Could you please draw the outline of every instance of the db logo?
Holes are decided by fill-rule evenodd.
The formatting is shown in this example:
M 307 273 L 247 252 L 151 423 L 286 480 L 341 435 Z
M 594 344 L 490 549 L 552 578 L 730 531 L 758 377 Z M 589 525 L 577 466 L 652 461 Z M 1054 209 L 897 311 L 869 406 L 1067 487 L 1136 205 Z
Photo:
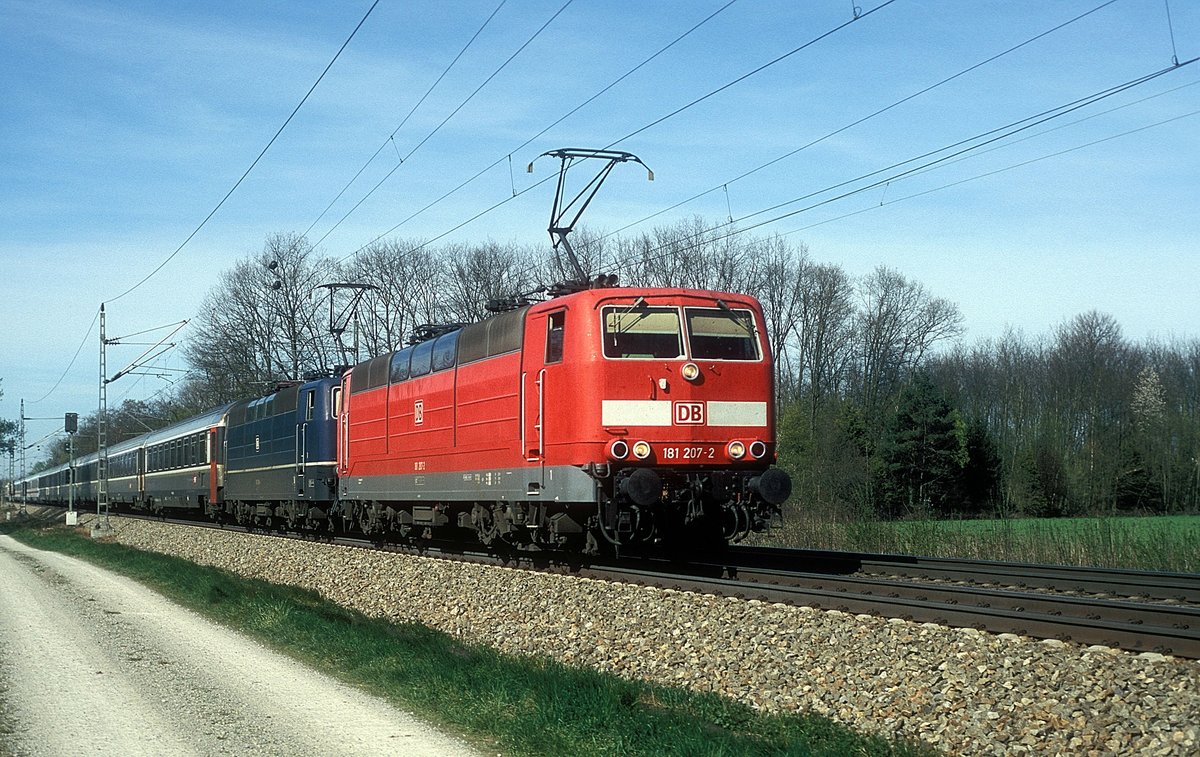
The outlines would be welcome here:
M 674 423 L 677 425 L 703 425 L 705 422 L 705 405 L 701 402 L 674 402 Z
M 414 405 L 414 425 L 423 425 L 423 419 L 424 413 L 423 400 L 417 400 Z

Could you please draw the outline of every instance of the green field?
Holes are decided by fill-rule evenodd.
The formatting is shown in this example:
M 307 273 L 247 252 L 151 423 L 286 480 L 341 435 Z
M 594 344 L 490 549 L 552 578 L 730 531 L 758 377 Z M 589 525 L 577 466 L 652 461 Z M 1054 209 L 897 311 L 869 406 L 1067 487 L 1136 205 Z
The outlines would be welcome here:
M 1023 562 L 1129 568 L 1194 573 L 1200 572 L 1200 516 L 1116 517 L 1041 519 L 882 521 L 863 519 L 836 519 L 795 508 L 785 513 L 785 527 L 759 538 L 758 543 L 782 546 L 915 555 L 935 557 L 958 557 Z

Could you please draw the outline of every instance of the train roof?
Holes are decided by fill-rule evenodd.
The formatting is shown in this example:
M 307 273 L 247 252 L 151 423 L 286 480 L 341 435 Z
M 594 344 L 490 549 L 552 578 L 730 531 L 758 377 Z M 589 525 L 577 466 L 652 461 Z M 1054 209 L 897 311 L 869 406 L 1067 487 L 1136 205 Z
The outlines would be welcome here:
M 595 308 L 614 302 L 643 300 L 653 302 L 665 299 L 687 304 L 692 301 L 725 302 L 731 305 L 761 309 L 760 303 L 751 295 L 741 293 L 680 287 L 652 287 L 616 286 L 583 289 L 537 301 L 528 301 L 510 310 L 499 311 L 479 321 L 466 324 L 452 324 L 443 329 L 427 326 L 415 342 L 406 347 L 365 359 L 350 368 L 361 376 L 369 370 L 372 363 L 379 365 L 386 362 L 383 358 L 389 358 L 402 350 L 456 331 L 461 333 L 460 354 L 465 349 L 471 359 L 483 356 L 475 342 L 494 340 L 493 330 L 515 332 L 517 340 L 525 318 L 532 312 L 541 312 L 570 304 L 579 304 Z
M 138 443 L 132 446 L 138 446 L 152 444 L 207 429 L 221 422 L 229 409 L 234 403 L 230 403 L 200 415 L 189 418 L 158 430 L 128 441 Z M 113 455 L 113 448 L 110 447 L 109 455 Z

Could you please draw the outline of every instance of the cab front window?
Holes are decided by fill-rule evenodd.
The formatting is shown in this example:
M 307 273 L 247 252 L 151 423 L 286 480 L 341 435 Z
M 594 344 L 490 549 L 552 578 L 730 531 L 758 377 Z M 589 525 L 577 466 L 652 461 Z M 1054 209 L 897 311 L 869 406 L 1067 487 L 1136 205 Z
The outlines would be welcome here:
M 752 313 L 747 310 L 735 310 L 724 308 L 686 308 L 690 353 L 693 359 L 733 360 L 752 361 L 760 359 L 759 342 Z
M 673 308 L 637 306 L 603 308 L 604 329 L 603 340 L 604 357 L 630 359 L 670 359 L 683 357 L 683 343 L 678 309 Z

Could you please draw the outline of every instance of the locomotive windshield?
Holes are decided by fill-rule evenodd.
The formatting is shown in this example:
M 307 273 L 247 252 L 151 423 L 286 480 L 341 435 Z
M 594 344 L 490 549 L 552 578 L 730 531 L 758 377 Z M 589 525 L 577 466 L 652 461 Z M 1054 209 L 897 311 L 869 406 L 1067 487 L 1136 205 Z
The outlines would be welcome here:
M 641 307 L 637 309 L 610 307 L 604 309 L 604 356 L 611 358 L 678 358 L 684 356 L 679 314 L 676 308 Z
M 610 358 L 633 359 L 679 359 L 685 357 L 683 334 L 679 307 L 604 307 L 604 356 Z M 762 357 L 752 312 L 746 309 L 683 307 L 687 330 L 687 355 L 694 359 L 744 361 L 757 361 Z
M 753 316 L 749 310 L 686 308 L 686 314 L 691 358 L 697 359 L 740 360 L 758 360 L 760 356 L 758 342 L 753 326 Z

